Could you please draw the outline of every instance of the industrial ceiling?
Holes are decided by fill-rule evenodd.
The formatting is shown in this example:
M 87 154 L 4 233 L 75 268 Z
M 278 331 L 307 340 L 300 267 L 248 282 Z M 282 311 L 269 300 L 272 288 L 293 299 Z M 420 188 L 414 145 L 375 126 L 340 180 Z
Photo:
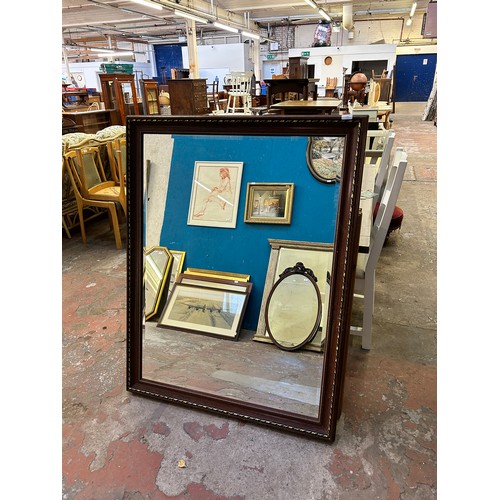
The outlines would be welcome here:
M 82 52 L 82 47 L 109 48 L 124 47 L 125 43 L 145 44 L 168 43 L 178 43 L 180 36 L 186 33 L 186 18 L 181 15 L 194 15 L 206 22 L 195 22 L 197 36 L 229 35 L 228 32 L 217 27 L 213 22 L 219 22 L 234 28 L 263 36 L 272 32 L 272 27 L 287 25 L 316 24 L 323 20 L 319 8 L 335 23 L 341 24 L 345 7 L 351 10 L 352 20 L 373 18 L 382 19 L 409 17 L 414 0 L 307 0 L 299 0 L 288 3 L 278 0 L 142 0 L 143 4 L 133 0 L 62 0 L 62 25 L 63 45 L 71 55 L 71 48 L 78 48 Z M 429 0 L 416 0 L 416 12 L 421 13 L 426 11 Z M 92 56 L 87 50 L 86 57 Z

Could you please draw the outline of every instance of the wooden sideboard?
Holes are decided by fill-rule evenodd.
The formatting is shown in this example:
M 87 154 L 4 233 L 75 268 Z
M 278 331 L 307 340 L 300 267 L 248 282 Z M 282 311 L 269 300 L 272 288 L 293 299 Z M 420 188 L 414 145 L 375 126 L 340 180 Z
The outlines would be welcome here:
M 200 115 L 209 113 L 207 94 L 206 79 L 172 79 L 168 81 L 168 89 L 170 96 L 171 115 Z
M 111 125 L 117 125 L 121 124 L 117 111 L 113 109 L 109 110 L 97 110 L 89 111 L 83 110 L 70 112 L 68 111 L 63 111 L 62 114 L 63 118 L 68 118 L 75 123 L 73 132 L 81 132 L 89 134 L 93 134 Z

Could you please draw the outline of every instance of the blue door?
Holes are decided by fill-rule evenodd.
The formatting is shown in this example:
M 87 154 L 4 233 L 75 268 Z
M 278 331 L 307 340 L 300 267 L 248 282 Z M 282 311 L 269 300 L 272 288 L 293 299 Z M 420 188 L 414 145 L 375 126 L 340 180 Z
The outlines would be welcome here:
M 171 68 L 177 69 L 183 67 L 182 50 L 182 45 L 154 45 L 156 65 L 159 84 L 166 84 L 166 80 L 171 78 Z
M 399 102 L 422 102 L 427 101 L 433 86 L 435 72 L 437 59 L 437 54 L 420 54 L 416 55 L 401 55 L 396 58 L 394 85 L 394 101 Z

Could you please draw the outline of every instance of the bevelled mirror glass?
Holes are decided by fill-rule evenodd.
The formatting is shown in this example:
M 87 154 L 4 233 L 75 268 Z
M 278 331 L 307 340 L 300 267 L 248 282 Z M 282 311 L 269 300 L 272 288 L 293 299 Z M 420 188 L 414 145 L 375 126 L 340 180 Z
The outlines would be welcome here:
M 320 323 L 322 308 L 320 292 L 316 283 L 317 279 L 312 270 L 306 267 L 299 261 L 295 266 L 286 268 L 280 276 L 278 281 L 274 284 L 267 301 L 265 312 L 265 321 L 267 330 L 274 343 L 283 350 L 297 350 L 311 340 L 317 333 Z
M 358 251 L 359 223 L 358 213 L 367 126 L 367 117 L 344 120 L 334 116 L 211 116 L 133 116 L 127 118 L 128 251 L 128 276 L 127 389 L 133 393 L 249 421 L 332 441 L 341 409 L 341 392 L 352 298 L 353 272 Z M 144 248 L 165 247 L 172 254 L 183 254 L 184 268 L 154 317 L 147 317 L 148 300 L 143 278 Z M 341 142 L 342 181 L 325 184 L 310 173 L 307 156 L 310 136 Z M 300 331 L 291 349 L 283 349 L 268 338 L 263 314 L 270 294 L 272 304 L 307 302 L 308 318 L 292 315 L 280 318 L 278 304 L 268 320 L 271 331 Z M 295 281 L 298 275 L 283 278 L 283 288 L 276 286 L 276 294 L 269 293 L 289 265 L 289 258 L 295 264 L 302 262 L 318 280 Z M 285 196 L 293 206 L 286 224 L 280 219 L 279 206 Z M 245 218 L 245 214 L 259 213 L 258 223 Z M 277 240 L 283 249 L 281 257 L 273 249 Z M 286 296 L 294 288 L 297 296 Z

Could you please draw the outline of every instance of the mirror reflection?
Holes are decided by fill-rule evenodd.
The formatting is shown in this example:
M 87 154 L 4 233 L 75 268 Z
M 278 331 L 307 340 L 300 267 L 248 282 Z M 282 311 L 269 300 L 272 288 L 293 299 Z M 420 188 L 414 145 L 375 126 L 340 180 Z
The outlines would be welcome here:
M 158 246 L 144 249 L 144 292 L 145 302 L 144 311 L 145 319 L 147 320 L 153 317 L 157 314 L 159 307 L 162 302 L 162 298 L 171 267 L 173 259 L 172 253 L 167 248 Z
M 308 136 L 202 136 L 159 134 L 146 134 L 144 138 L 144 165 L 148 164 L 145 189 L 144 217 L 145 223 L 144 236 L 145 244 L 155 244 L 183 254 L 186 270 L 174 285 L 157 317 L 145 317 L 142 346 L 142 378 L 149 380 L 314 418 L 318 418 L 324 354 L 322 350 L 297 348 L 321 334 L 319 325 L 326 284 L 326 266 L 331 265 L 331 249 L 334 238 L 340 185 L 321 183 L 311 175 L 307 163 Z M 311 312 L 307 315 L 283 317 L 279 326 L 279 314 L 272 314 L 272 328 L 283 332 L 283 344 L 289 341 L 295 350 L 285 350 L 270 342 L 262 342 L 258 330 L 266 330 L 261 309 L 265 308 L 266 294 L 279 279 L 279 275 L 290 265 L 284 255 L 279 266 L 274 262 L 275 275 L 269 276 L 269 263 L 275 259 L 270 243 L 274 238 L 299 243 L 293 251 L 294 264 L 302 259 L 311 263 L 310 250 L 322 249 L 322 259 L 311 260 L 321 282 L 288 280 L 284 283 L 304 291 L 290 295 L 280 290 L 281 301 L 303 301 Z M 273 217 L 261 225 L 244 222 L 246 192 L 257 183 L 285 183 L 294 185 L 294 207 L 290 223 L 285 225 Z M 214 273 L 199 283 L 186 279 L 188 269 L 201 269 Z M 246 296 L 239 290 L 241 282 L 231 276 L 248 276 L 251 287 Z M 198 209 L 207 199 L 211 202 L 201 216 Z M 273 311 L 280 307 L 274 299 Z M 303 326 L 292 326 L 300 320 Z M 293 337 L 286 338 L 287 330 Z
M 279 347 L 285 350 L 294 350 L 309 342 L 318 331 L 321 315 L 321 299 L 319 290 L 316 284 L 317 279 L 311 269 L 305 267 L 302 262 L 298 262 L 295 266 L 288 268 L 280 275 L 280 279 L 274 284 L 267 302 L 265 319 L 267 329 L 274 343 Z
M 333 440 L 341 407 L 350 314 L 352 305 L 355 261 L 358 253 L 360 220 L 358 213 L 368 118 L 361 116 L 346 120 L 336 116 L 154 117 L 131 116 L 127 122 L 127 178 L 139 189 L 130 190 L 128 232 L 129 242 L 128 262 L 127 389 L 138 395 L 152 397 L 319 438 Z M 166 247 L 178 260 L 157 315 L 146 319 L 144 279 L 144 247 Z M 345 139 L 341 182 L 324 182 L 307 167 L 307 152 L 309 137 L 337 137 Z M 275 283 L 281 279 L 284 288 L 304 290 L 298 294 L 311 310 L 305 318 L 290 314 L 279 322 L 280 310 L 290 302 L 297 304 L 296 297 Z M 316 279 L 305 282 L 283 276 L 285 271 L 301 262 Z M 268 331 L 281 331 L 281 345 L 276 345 Z M 276 301 L 270 318 L 265 314 L 267 303 Z M 292 349 L 282 349 L 290 339 L 285 330 L 293 333 Z M 281 213 L 279 208 L 288 205 L 291 210 Z M 265 198 L 251 195 L 265 191 Z

